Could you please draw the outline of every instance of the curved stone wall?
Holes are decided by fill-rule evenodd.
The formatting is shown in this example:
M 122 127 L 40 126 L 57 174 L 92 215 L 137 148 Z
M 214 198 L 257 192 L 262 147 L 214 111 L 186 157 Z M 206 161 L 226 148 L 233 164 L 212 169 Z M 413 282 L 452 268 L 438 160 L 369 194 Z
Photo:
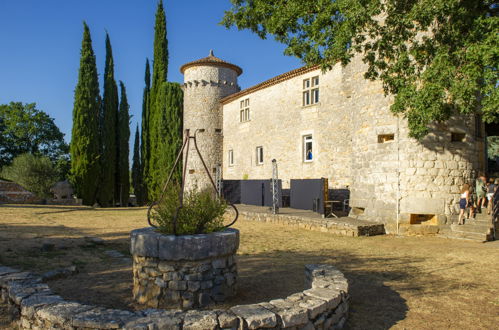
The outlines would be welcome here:
M 207 65 L 205 66 L 195 66 L 187 68 L 184 73 L 184 102 L 183 129 L 190 129 L 190 134 L 194 134 L 196 129 L 204 129 L 205 131 L 197 135 L 198 146 L 209 170 L 212 175 L 217 165 L 222 163 L 222 110 L 219 102 L 222 98 L 238 91 L 239 89 L 237 82 L 237 72 L 232 69 L 221 66 Z M 205 173 L 205 171 L 192 143 L 189 149 L 189 155 L 186 179 L 186 189 L 212 187 Z
M 349 287 L 348 282 L 341 272 L 331 265 L 306 265 L 305 272 L 307 289 L 284 298 L 257 304 L 235 306 L 227 310 L 213 310 L 181 312 L 182 311 L 150 309 L 135 312 L 105 308 L 66 301 L 59 296 L 53 294 L 47 285 L 42 282 L 40 277 L 27 272 L 23 272 L 7 267 L 0 267 L 0 280 L 1 302 L 8 305 L 10 314 L 19 322 L 19 327 L 23 329 L 69 329 L 73 330 L 106 329 L 183 329 L 187 330 L 210 329 L 253 329 L 264 328 L 281 329 L 285 328 L 302 329 L 341 329 L 346 322 L 349 306 Z
M 223 302 L 226 298 L 234 295 L 236 291 L 237 275 L 237 268 L 236 261 L 234 256 L 239 246 L 239 230 L 230 228 L 207 234 L 174 236 L 157 233 L 154 228 L 149 227 L 131 231 L 131 253 L 133 257 L 133 277 L 134 281 L 133 296 L 138 303 L 155 308 L 174 308 L 187 309 L 203 307 L 215 302 Z

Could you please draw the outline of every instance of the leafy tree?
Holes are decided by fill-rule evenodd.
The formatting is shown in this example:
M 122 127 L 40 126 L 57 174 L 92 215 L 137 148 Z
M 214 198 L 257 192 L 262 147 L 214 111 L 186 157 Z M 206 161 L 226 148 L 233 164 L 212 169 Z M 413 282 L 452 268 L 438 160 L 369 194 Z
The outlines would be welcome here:
M 492 160 L 499 158 L 499 136 L 491 136 L 487 138 L 487 149 L 488 158 Z
M 139 128 L 137 124 L 134 143 L 134 147 L 132 169 L 132 177 L 131 177 L 133 189 L 136 199 L 138 205 L 143 205 L 142 192 L 142 179 L 140 149 L 140 139 Z
M 115 182 L 117 167 L 117 144 L 120 141 L 117 139 L 118 111 L 118 94 L 117 85 L 114 76 L 114 62 L 109 35 L 106 32 L 106 55 L 104 79 L 104 88 L 102 110 L 101 139 L 101 176 L 98 194 L 98 199 L 101 206 L 106 207 L 112 205 L 115 198 L 115 190 L 116 192 Z
M 146 180 L 143 179 L 149 177 L 149 147 L 150 143 L 149 134 L 150 91 L 150 68 L 148 59 L 146 59 L 145 78 L 145 87 L 143 92 L 142 115 L 142 123 L 141 150 L 141 179 L 142 185 L 141 198 L 141 202 L 144 203 L 148 201 L 147 192 Z
M 118 146 L 118 161 L 117 182 L 119 189 L 119 198 L 121 206 L 128 206 L 130 190 L 129 158 L 129 141 L 130 135 L 129 122 L 130 124 L 129 105 L 127 99 L 126 90 L 124 84 L 120 80 L 120 92 L 121 96 L 119 108 L 119 117 L 118 122 L 119 126 L 118 139 L 119 143 Z
M 10 104 L 0 105 L 0 167 L 11 164 L 12 160 L 16 157 L 24 153 L 30 153 L 36 155 L 43 155 L 49 157 L 52 162 L 57 162 L 59 158 L 64 158 L 68 151 L 68 146 L 63 139 L 64 135 L 55 124 L 53 119 L 47 114 L 41 110 L 36 109 L 36 103 L 24 104 L 20 102 L 11 102 Z
M 98 185 L 100 179 L 99 138 L 99 123 L 100 101 L 98 79 L 95 56 L 92 47 L 92 43 L 89 29 L 86 23 L 84 23 L 84 28 L 81 52 L 79 73 L 77 85 L 75 91 L 73 114 L 72 141 L 70 145 L 71 163 L 71 180 L 79 197 L 83 199 L 83 204 L 88 205 L 93 205 L 96 200 L 96 196 Z
M 51 196 L 50 189 L 58 179 L 58 173 L 51 160 L 45 156 L 36 156 L 32 154 L 26 153 L 16 157 L 10 166 L 5 166 L 2 170 L 2 177 L 15 182 L 37 195 L 37 196 L 46 198 Z
M 329 69 L 340 60 L 345 66 L 356 53 L 362 53 L 364 62 L 369 65 L 365 77 L 369 79 L 381 79 L 386 93 L 395 95 L 391 110 L 395 113 L 402 113 L 408 120 L 411 136 L 418 138 L 425 136 L 431 123 L 446 120 L 453 114 L 481 113 L 485 123 L 499 122 L 499 95 L 497 86 L 499 79 L 499 20 L 496 1 L 490 0 L 324 0 L 313 1 L 291 0 L 231 0 L 233 8 L 226 12 L 222 22 L 226 27 L 235 26 L 240 29 L 250 29 L 263 39 L 269 34 L 286 45 L 285 54 L 296 56 L 309 65 L 320 65 L 324 70 Z

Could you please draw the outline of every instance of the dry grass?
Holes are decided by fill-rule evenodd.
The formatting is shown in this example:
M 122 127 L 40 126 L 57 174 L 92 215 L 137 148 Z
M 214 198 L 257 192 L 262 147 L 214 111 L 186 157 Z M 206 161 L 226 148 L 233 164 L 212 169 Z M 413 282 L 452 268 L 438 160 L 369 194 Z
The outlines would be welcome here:
M 356 238 L 336 237 L 329 234 L 303 230 L 291 227 L 247 221 L 235 224 L 241 231 L 241 243 L 239 253 L 239 296 L 228 303 L 251 303 L 285 296 L 303 289 L 303 264 L 324 262 L 336 265 L 351 281 L 351 312 L 348 326 L 353 329 L 443 329 L 493 329 L 499 324 L 499 241 L 486 244 L 429 237 L 407 237 L 383 236 Z M 107 256 L 103 251 L 111 249 L 128 254 L 130 230 L 146 226 L 145 209 L 97 209 L 69 207 L 31 206 L 0 206 L 0 264 L 9 265 L 33 271 L 40 272 L 74 264 L 80 268 L 80 274 L 49 283 L 54 290 L 68 299 L 118 308 L 136 308 L 131 299 L 131 268 Z M 99 236 L 108 242 L 103 246 L 90 244 L 84 236 Z M 41 252 L 42 244 L 55 244 L 54 251 Z

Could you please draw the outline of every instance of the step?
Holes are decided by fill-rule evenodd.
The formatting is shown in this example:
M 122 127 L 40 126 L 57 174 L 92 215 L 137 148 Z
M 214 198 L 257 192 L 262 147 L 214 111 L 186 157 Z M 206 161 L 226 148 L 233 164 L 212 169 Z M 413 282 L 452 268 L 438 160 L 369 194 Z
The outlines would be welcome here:
M 456 224 L 452 224 L 451 227 L 452 231 L 463 232 L 475 233 L 484 234 L 489 234 L 491 231 L 491 226 L 485 226 L 469 224 L 461 225 Z
M 482 233 L 478 233 L 459 231 L 449 231 L 439 234 L 439 236 L 448 238 L 457 239 L 464 239 L 469 240 L 480 241 L 482 242 L 492 240 L 492 236 Z

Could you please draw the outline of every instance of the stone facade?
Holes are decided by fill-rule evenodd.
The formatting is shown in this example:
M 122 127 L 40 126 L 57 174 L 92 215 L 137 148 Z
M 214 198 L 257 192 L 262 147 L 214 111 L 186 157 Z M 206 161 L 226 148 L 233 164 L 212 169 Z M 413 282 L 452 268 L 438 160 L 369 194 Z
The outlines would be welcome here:
M 433 219 L 430 224 L 438 226 L 450 222 L 449 217 L 456 213 L 455 206 L 458 201 L 460 185 L 471 181 L 485 166 L 485 149 L 483 124 L 471 117 L 457 116 L 446 122 L 434 126 L 428 136 L 421 141 L 409 137 L 407 120 L 390 112 L 392 98 L 385 96 L 380 82 L 366 81 L 363 76 L 366 66 L 358 55 L 345 68 L 338 63 L 329 71 L 323 72 L 318 68 L 303 68 L 291 71 L 244 90 L 231 94 L 220 100 L 213 98 L 211 106 L 221 105 L 211 120 L 223 121 L 223 140 L 212 141 L 211 150 L 218 155 L 217 161 L 223 161 L 223 179 L 269 179 L 272 173 L 271 160 L 276 158 L 279 168 L 279 177 L 283 183 L 283 188 L 289 188 L 290 179 L 328 178 L 329 189 L 350 190 L 351 216 L 384 223 L 388 232 L 396 232 L 399 226 L 409 225 L 415 217 L 426 216 Z M 311 105 L 303 106 L 304 80 L 319 77 L 319 101 Z M 202 122 L 208 121 L 205 111 L 200 115 L 189 108 L 191 94 L 185 93 L 185 122 L 195 120 Z M 313 141 L 313 161 L 306 161 L 305 136 L 311 136 Z M 241 102 L 249 102 L 250 117 L 241 120 Z M 263 150 L 263 159 L 258 159 L 257 150 L 260 146 Z M 196 94 L 194 98 L 200 100 L 208 94 Z M 202 72 L 198 71 L 197 79 L 205 79 Z M 233 162 L 229 162 L 229 153 L 233 154 Z M 186 91 L 193 87 L 185 86 Z
M 277 299 L 256 304 L 235 306 L 226 310 L 195 310 L 189 311 L 148 309 L 141 311 L 129 311 L 103 308 L 64 300 L 60 296 L 54 295 L 47 285 L 43 283 L 41 278 L 33 274 L 6 267 L 0 266 L 0 303 L 7 305 L 10 316 L 20 329 L 56 329 L 79 330 L 104 329 L 125 329 L 132 330 L 155 329 L 213 330 L 224 329 L 242 330 L 266 328 L 271 329 L 341 329 L 347 320 L 350 300 L 348 282 L 341 272 L 331 265 L 306 265 L 305 270 L 305 290 L 291 295 L 283 299 Z
M 239 246 L 239 231 L 235 229 L 225 229 L 224 231 L 207 234 L 174 236 L 175 235 L 165 235 L 155 232 L 154 228 L 145 228 L 131 231 L 131 253 L 133 257 L 133 271 L 134 283 L 133 296 L 138 303 L 155 308 L 173 308 L 188 309 L 202 307 L 218 302 L 222 302 L 236 293 L 237 276 L 237 268 L 235 255 Z
M 183 126 L 184 130 L 189 129 L 190 135 L 194 135 L 197 129 L 205 129 L 197 134 L 197 143 L 203 158 L 209 171 L 213 175 L 217 166 L 222 164 L 222 111 L 219 100 L 240 90 L 237 81 L 237 76 L 242 72 L 239 68 L 224 62 L 215 57 L 211 52 L 209 57 L 186 64 L 180 69 L 184 75 L 184 109 Z M 189 155 L 186 179 L 186 188 L 191 189 L 195 187 L 201 189 L 211 186 L 200 159 L 196 153 L 195 146 L 191 143 L 189 149 Z M 184 151 L 184 161 L 186 153 Z

